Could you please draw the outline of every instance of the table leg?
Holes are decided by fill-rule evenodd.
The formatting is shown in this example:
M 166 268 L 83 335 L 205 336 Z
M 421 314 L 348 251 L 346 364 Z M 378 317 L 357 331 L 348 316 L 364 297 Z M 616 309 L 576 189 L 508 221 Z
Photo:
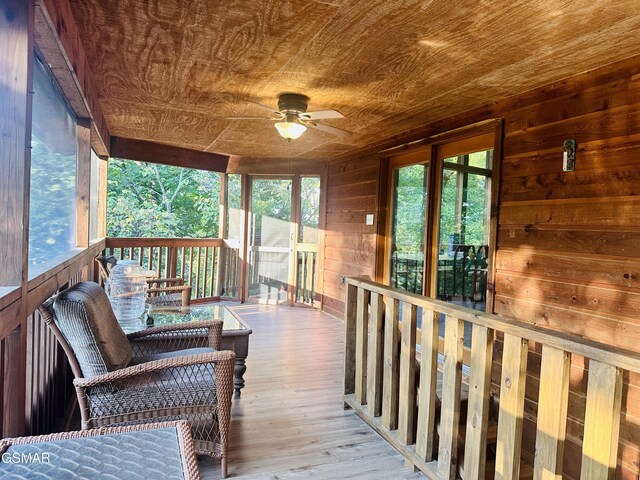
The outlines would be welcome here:
M 241 389 L 244 387 L 245 383 L 243 376 L 247 369 L 246 364 L 246 357 L 236 357 L 235 361 L 234 372 L 234 381 L 235 397 L 238 398 L 241 396 Z

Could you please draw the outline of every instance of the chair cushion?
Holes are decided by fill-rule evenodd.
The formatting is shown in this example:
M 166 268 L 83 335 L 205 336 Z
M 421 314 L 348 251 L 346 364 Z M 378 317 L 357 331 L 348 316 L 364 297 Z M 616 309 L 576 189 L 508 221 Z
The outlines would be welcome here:
M 130 363 L 132 356 L 132 348 L 122 329 L 118 323 L 106 294 L 100 286 L 93 282 L 81 282 L 62 292 L 56 298 L 52 307 L 56 323 L 67 341 L 73 349 L 84 376 L 89 377 L 102 374 L 125 367 Z

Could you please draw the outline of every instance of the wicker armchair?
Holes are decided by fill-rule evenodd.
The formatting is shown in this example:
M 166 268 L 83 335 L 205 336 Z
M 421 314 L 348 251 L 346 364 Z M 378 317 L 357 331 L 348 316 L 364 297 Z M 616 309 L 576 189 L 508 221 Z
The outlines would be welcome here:
M 159 278 L 157 279 L 147 279 L 148 290 L 147 291 L 148 302 L 156 306 L 190 306 L 192 288 L 188 285 L 184 285 L 184 280 L 181 278 Z
M 147 278 L 148 292 L 147 290 L 148 302 L 157 306 L 190 306 L 192 287 L 184 284 L 184 279 L 176 277 L 174 278 Z M 104 287 L 104 285 L 109 276 L 111 269 L 117 264 L 118 258 L 112 255 L 107 257 L 100 255 L 95 258 L 98 268 L 98 277 L 100 285 Z
M 75 377 L 74 382 L 82 417 L 82 429 L 100 427 L 186 419 L 191 423 L 197 452 L 220 458 L 223 477 L 227 475 L 227 454 L 235 354 L 230 351 L 215 351 L 221 346 L 222 322 L 218 320 L 199 321 L 152 328 L 125 335 L 116 320 L 104 290 L 94 282 L 81 282 L 47 301 L 38 310 L 65 351 Z

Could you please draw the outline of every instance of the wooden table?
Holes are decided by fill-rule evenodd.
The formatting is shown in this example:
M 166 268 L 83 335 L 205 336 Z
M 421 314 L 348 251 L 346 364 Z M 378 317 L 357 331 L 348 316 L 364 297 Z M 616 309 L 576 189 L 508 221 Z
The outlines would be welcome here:
M 234 382 L 235 396 L 240 398 L 241 390 L 245 384 L 243 376 L 246 371 L 246 359 L 248 355 L 249 343 L 249 337 L 252 331 L 231 309 L 224 305 L 194 305 L 187 307 L 170 306 L 160 307 L 152 307 L 149 316 L 153 323 L 147 326 L 158 326 L 195 320 L 218 319 L 223 320 L 223 326 L 221 350 L 232 350 L 236 355 L 234 371 Z

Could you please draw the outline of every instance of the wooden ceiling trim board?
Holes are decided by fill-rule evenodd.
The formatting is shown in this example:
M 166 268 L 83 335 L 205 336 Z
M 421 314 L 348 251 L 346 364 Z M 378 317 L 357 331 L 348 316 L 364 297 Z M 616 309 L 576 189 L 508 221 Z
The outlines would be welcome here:
M 157 143 L 118 137 L 112 137 L 111 142 L 111 156 L 117 158 L 183 167 L 204 170 L 219 172 L 226 172 L 229 161 L 229 156 L 212 153 L 198 151 Z
M 98 155 L 105 156 L 109 155 L 110 133 L 100 103 L 81 38 L 70 7 L 67 0 L 36 0 L 35 18 L 35 34 L 37 46 L 45 57 L 76 114 L 81 117 L 90 117 L 92 121 L 91 130 L 91 140 L 92 146 Z
M 294 175 L 298 174 L 307 175 L 320 175 L 324 174 L 327 164 L 327 160 L 306 158 L 304 159 L 288 158 L 242 157 L 234 156 L 230 156 L 227 168 L 227 173 L 234 174 L 275 175 Z

